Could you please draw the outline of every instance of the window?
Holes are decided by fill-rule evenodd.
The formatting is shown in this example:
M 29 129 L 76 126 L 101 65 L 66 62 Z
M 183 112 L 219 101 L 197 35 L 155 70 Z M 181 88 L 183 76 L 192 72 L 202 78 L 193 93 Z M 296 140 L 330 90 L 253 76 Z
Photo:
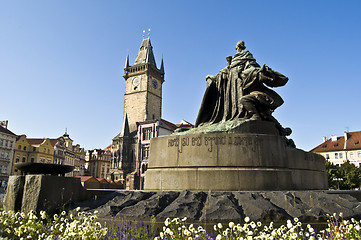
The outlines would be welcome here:
M 34 163 L 35 161 L 35 159 L 33 155 L 31 158 L 31 163 Z
M 0 146 L 4 145 L 3 144 L 3 140 L 1 138 L 0 140 Z
M 13 142 L 11 140 L 9 143 L 9 147 L 12 148 L 13 144 Z
M 6 158 L 5 157 L 5 153 L 3 152 L 1 152 L 0 157 L 2 159 Z
M 5 147 L 9 146 L 8 145 L 8 140 L 6 140 L 5 143 Z
M 17 156 L 15 161 L 17 164 L 20 160 L 19 156 Z
M 338 159 L 339 157 L 338 153 L 335 153 L 335 159 Z
M 325 158 L 327 159 L 331 158 L 329 156 L 329 154 L 325 154 Z
M 27 148 L 26 147 L 25 145 L 23 148 L 23 149 L 25 152 Z
M 36 151 L 36 147 L 33 147 L 33 151 L 35 152 Z
M 26 161 L 26 157 L 24 155 L 22 158 L 22 162 L 25 162 Z
M 143 152 L 142 150 L 143 156 L 143 157 L 141 158 L 146 159 L 149 157 L 149 146 L 145 146 L 144 148 L 143 146 Z
M 151 128 L 147 128 L 143 129 L 143 140 L 150 140 L 151 136 Z
M 341 151 L 339 154 L 339 158 L 342 159 L 343 157 L 343 153 Z
M 357 155 L 358 153 L 358 158 L 361 158 L 361 151 L 358 151 Z
M 354 153 L 352 152 L 350 152 L 350 158 L 354 158 Z
M 19 144 L 18 149 L 21 150 L 21 145 L 20 146 Z

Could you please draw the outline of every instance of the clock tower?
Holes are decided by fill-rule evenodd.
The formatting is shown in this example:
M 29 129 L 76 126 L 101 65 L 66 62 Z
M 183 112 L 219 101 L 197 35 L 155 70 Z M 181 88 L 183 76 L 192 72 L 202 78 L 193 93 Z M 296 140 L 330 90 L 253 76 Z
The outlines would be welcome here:
M 157 68 L 150 40 L 150 38 L 145 38 L 142 42 L 137 56 L 133 66 L 129 66 L 129 55 L 127 58 L 124 73 L 125 84 L 124 103 L 124 112 L 123 117 L 127 116 L 129 124 L 129 131 L 131 133 L 137 130 L 137 122 L 142 122 L 150 120 L 161 120 L 162 89 L 162 85 L 164 81 L 164 72 L 163 59 L 162 61 L 160 69 Z
M 124 104 L 123 123 L 122 130 L 117 136 L 113 138 L 112 146 L 111 177 L 113 180 L 121 179 L 125 180 L 126 176 L 133 176 L 137 167 L 136 162 L 136 154 L 139 150 L 137 147 L 137 130 L 139 122 L 154 121 L 161 120 L 162 94 L 162 85 L 164 82 L 164 66 L 162 58 L 161 66 L 158 70 L 155 60 L 151 43 L 149 37 L 143 40 L 133 66 L 129 66 L 129 54 L 127 57 L 123 76 L 125 80 Z

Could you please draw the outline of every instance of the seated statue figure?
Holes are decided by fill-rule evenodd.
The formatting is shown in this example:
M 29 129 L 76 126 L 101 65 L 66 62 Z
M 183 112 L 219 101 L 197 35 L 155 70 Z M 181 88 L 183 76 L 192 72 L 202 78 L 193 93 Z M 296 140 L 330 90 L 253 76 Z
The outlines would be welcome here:
M 262 120 L 275 122 L 279 130 L 281 135 L 285 135 L 284 130 L 278 122 L 271 114 L 275 109 L 283 104 L 282 98 L 274 91 L 267 87 L 276 87 L 283 86 L 287 83 L 288 78 L 265 65 L 261 68 L 250 52 L 245 50 L 245 46 L 244 41 L 239 41 L 236 46 L 237 53 L 232 57 L 227 57 L 228 66 L 221 70 L 216 76 L 210 75 L 206 76 L 207 86 L 197 118 L 195 126 L 218 123 L 226 121 L 232 121 L 237 119 Z

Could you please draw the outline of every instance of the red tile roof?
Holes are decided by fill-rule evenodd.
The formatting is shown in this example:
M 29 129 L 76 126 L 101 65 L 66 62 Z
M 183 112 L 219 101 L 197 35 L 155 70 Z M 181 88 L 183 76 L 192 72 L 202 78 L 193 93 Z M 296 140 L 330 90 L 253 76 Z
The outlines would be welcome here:
M 359 132 L 351 132 L 347 133 L 347 142 L 345 147 L 345 136 L 339 137 L 338 136 L 336 141 L 332 141 L 332 139 L 329 139 L 323 143 L 311 150 L 311 152 L 326 152 L 333 151 L 348 150 L 352 150 L 361 149 L 361 131 L 357 131 Z
M 194 127 L 194 125 L 185 120 L 182 120 L 181 123 L 177 124 L 176 126 L 179 128 L 190 127 Z
M 90 180 L 94 181 L 99 182 L 97 179 L 91 176 L 76 176 L 76 177 L 81 179 L 81 182 L 85 182 Z
M 103 149 L 106 151 L 107 150 L 111 151 L 113 146 L 112 144 Z
M 38 145 L 42 144 L 45 140 L 44 138 L 27 138 L 28 143 L 31 145 Z
M 99 182 L 104 183 L 109 183 L 106 179 L 102 178 L 96 178 Z
M 166 120 L 162 119 L 160 120 L 165 124 L 172 130 L 174 130 L 178 128 L 176 125 Z

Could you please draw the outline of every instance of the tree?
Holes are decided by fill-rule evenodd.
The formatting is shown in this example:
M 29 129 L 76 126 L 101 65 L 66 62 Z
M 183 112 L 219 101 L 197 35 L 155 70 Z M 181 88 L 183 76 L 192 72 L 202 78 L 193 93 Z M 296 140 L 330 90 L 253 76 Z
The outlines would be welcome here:
M 338 189 L 338 185 L 341 190 L 347 190 L 352 189 L 359 188 L 361 183 L 361 169 L 348 161 L 344 162 L 339 168 L 330 162 L 326 160 L 326 169 L 328 174 L 328 178 L 329 188 Z M 337 182 L 333 179 L 341 179 L 343 180 Z

